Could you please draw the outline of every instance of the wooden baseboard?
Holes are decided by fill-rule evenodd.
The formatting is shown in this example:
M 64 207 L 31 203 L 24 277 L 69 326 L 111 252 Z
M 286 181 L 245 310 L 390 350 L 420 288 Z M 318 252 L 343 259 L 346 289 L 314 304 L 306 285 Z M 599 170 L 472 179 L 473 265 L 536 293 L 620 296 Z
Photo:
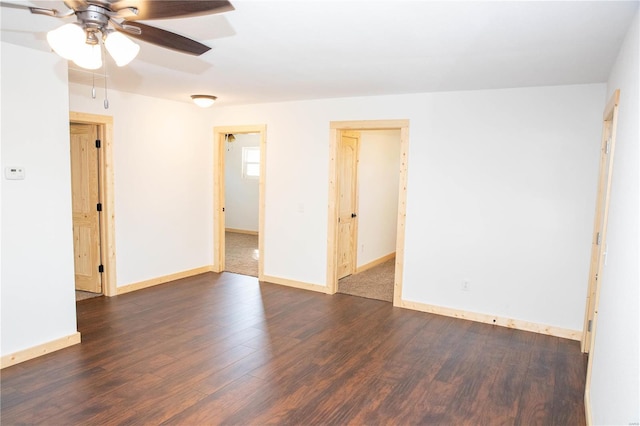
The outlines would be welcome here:
M 123 286 L 117 288 L 117 294 L 119 295 L 146 288 L 166 283 L 172 281 L 197 275 L 208 272 L 213 272 L 213 266 L 209 265 L 207 266 L 201 267 L 176 273 L 139 282 Z
M 524 331 L 528 331 L 573 340 L 579 341 L 582 335 L 581 331 L 560 328 L 547 325 L 534 323 L 525 321 L 466 311 L 415 302 L 403 300 L 401 300 L 400 307 L 441 315 L 506 327 Z
M 81 335 L 79 331 L 75 333 L 49 342 L 48 342 L 7 355 L 0 357 L 0 369 L 3 369 L 38 357 L 77 344 L 81 343 Z
M 270 276 L 263 276 L 262 281 L 274 284 L 282 285 L 290 287 L 296 288 L 318 292 L 327 294 L 329 289 L 325 286 L 314 284 L 307 283 L 296 281 Z
M 254 235 L 258 235 L 258 231 L 247 230 L 231 228 L 225 228 L 226 233 L 227 232 L 245 234 Z
M 395 258 L 396 253 L 394 252 L 374 260 L 366 264 L 357 267 L 355 273 L 360 273 L 379 265 L 391 259 Z

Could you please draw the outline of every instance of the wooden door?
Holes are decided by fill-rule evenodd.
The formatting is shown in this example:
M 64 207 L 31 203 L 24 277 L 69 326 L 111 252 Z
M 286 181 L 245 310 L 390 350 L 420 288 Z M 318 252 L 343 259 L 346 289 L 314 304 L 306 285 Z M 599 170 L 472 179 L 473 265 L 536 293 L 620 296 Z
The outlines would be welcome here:
M 75 282 L 76 290 L 80 290 L 98 293 L 102 293 L 101 282 L 101 275 L 99 269 L 101 262 L 99 224 L 99 190 L 98 167 L 98 151 L 96 147 L 97 133 L 97 126 L 85 124 L 71 124 L 70 132 L 73 228 Z
M 355 272 L 357 249 L 357 175 L 358 157 L 360 137 L 359 132 L 351 131 L 342 131 L 340 137 L 338 151 L 338 159 L 337 163 L 338 171 L 338 224 L 337 257 L 338 280 Z
M 592 343 L 597 315 L 598 303 L 601 280 L 606 254 L 606 236 L 610 190 L 613 164 L 619 95 L 619 91 L 616 91 L 605 109 L 603 124 L 603 132 L 601 144 L 600 169 L 599 174 L 594 223 L 587 300 L 583 336 L 581 343 L 582 351 L 589 352 Z

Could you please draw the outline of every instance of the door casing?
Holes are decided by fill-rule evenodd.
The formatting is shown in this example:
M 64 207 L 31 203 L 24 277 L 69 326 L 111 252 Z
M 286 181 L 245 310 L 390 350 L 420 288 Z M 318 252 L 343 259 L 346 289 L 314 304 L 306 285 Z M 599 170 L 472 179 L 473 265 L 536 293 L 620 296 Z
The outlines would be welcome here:
M 592 245 L 588 288 L 581 346 L 582 352 L 589 353 L 586 374 L 584 400 L 586 421 L 588 425 L 592 424 L 590 393 L 593 363 L 593 352 L 596 335 L 600 289 L 602 285 L 602 273 L 605 261 L 608 214 L 613 171 L 618 109 L 621 90 L 617 89 L 606 105 L 603 116 L 603 126 L 600 163 Z M 608 155 L 607 153 L 607 139 L 609 139 Z M 589 321 L 591 321 L 591 330 L 589 330 Z
M 395 268 L 393 306 L 399 306 L 402 298 L 406 208 L 406 197 L 408 162 L 409 134 L 409 120 L 362 120 L 358 121 L 334 121 L 330 123 L 330 142 L 328 218 L 327 255 L 327 294 L 336 294 L 338 282 L 338 252 L 337 248 L 338 240 L 338 199 L 339 195 L 338 180 L 338 155 L 339 140 L 341 132 L 351 130 L 400 130 L 400 152 L 399 185 Z
M 214 191 L 213 222 L 213 237 L 214 247 L 213 272 L 223 272 L 225 268 L 225 152 L 225 134 L 237 134 L 258 133 L 260 137 L 260 162 L 259 195 L 258 252 L 258 278 L 261 282 L 264 277 L 264 216 L 266 173 L 266 125 L 246 125 L 214 127 L 214 153 L 213 157 L 214 169 L 214 178 L 213 187 Z
M 117 296 L 116 277 L 116 262 L 115 233 L 113 159 L 112 149 L 113 145 L 113 117 L 109 116 L 74 112 L 69 112 L 69 123 L 97 125 L 98 137 L 101 142 L 101 147 L 98 151 L 99 195 L 102 205 L 102 213 L 99 232 L 103 270 L 102 277 L 102 291 L 105 296 Z
M 604 258 L 606 254 L 606 242 L 608 215 L 615 146 L 618 106 L 620 93 L 617 89 L 605 108 L 603 119 L 603 125 L 598 183 L 592 240 L 589 279 L 581 346 L 583 352 L 590 352 L 593 345 L 597 315 L 599 297 L 602 278 L 602 271 L 604 267 Z M 591 321 L 591 331 L 589 326 Z

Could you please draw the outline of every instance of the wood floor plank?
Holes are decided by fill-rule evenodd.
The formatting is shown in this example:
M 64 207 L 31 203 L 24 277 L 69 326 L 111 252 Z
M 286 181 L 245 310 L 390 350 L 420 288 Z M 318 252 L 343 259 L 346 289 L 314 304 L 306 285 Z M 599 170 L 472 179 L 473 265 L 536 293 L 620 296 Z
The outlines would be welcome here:
M 241 275 L 209 273 L 110 298 L 100 297 L 77 302 L 78 324 L 83 343 L 4 369 L 0 378 L 1 424 L 129 425 L 146 424 L 240 424 L 343 425 L 454 424 L 458 425 L 531 424 L 584 425 L 583 391 L 586 362 L 577 342 L 398 308 L 386 302 L 339 294 L 332 296 L 265 283 Z

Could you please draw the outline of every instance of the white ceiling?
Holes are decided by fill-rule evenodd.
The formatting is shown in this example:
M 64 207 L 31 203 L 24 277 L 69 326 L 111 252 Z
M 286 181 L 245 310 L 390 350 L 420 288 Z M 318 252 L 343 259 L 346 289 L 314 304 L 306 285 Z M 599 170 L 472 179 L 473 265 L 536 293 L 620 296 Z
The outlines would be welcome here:
M 128 92 L 188 102 L 192 93 L 216 94 L 223 105 L 309 99 L 455 90 L 464 90 L 604 82 L 640 1 L 466 1 L 421 1 L 387 0 L 331 1 L 327 0 L 261 1 L 231 0 L 236 10 L 222 14 L 183 19 L 145 22 L 193 38 L 213 48 L 199 58 L 182 54 L 141 42 L 141 52 L 134 62 L 121 69 L 108 62 L 109 87 Z M 61 25 L 63 21 L 44 16 L 32 15 L 24 10 L 1 8 L 2 40 L 47 51 L 46 32 Z M 92 75 L 70 63 L 70 81 L 90 84 Z M 18 3 L 66 9 L 61 1 L 12 1 Z

